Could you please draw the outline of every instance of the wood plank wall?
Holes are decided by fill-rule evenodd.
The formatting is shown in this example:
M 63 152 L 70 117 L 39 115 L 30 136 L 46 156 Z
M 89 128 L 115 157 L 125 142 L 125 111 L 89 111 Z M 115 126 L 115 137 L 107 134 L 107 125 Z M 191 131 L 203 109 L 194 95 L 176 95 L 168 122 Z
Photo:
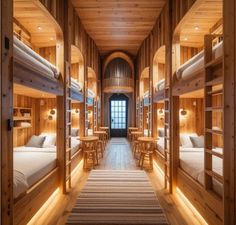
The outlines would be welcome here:
M 56 109 L 56 99 L 54 98 L 47 98 L 41 99 L 29 97 L 28 96 L 18 95 L 14 94 L 14 104 L 13 102 L 14 107 L 21 107 L 32 108 L 32 128 L 16 130 L 14 130 L 13 141 L 14 139 L 14 147 L 21 146 L 25 145 L 28 141 L 32 135 L 38 135 L 41 133 L 56 133 L 56 115 L 52 116 L 52 118 L 50 121 L 49 117 L 51 108 L 52 109 Z
M 183 64 L 197 54 L 201 51 L 201 49 L 190 47 L 180 46 L 180 62 L 181 66 Z

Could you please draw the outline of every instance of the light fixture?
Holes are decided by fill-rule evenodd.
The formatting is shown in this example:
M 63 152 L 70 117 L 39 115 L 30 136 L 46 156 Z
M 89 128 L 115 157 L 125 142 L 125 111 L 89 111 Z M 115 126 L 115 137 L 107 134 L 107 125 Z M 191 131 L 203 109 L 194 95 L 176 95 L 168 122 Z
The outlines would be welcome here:
M 195 28 L 195 31 L 198 31 L 200 29 L 199 26 L 195 26 L 194 30 Z
M 164 113 L 163 107 L 162 109 L 161 107 L 158 111 L 159 116 L 160 115 L 163 115 Z
M 50 41 L 53 41 L 55 39 L 52 37 L 50 37 Z
M 184 41 L 187 41 L 188 39 L 188 37 L 186 37 L 185 36 Z
M 51 109 L 50 112 L 51 115 L 55 115 L 56 114 L 56 110 L 55 109 Z
M 180 109 L 180 115 L 183 116 L 187 116 L 187 111 L 183 108 L 184 109 Z
M 76 115 L 77 113 L 78 115 L 80 111 L 77 107 L 75 110 Z
M 53 120 L 53 116 L 52 115 L 48 115 L 48 120 Z
M 42 27 L 40 26 L 37 27 L 38 30 L 42 30 Z

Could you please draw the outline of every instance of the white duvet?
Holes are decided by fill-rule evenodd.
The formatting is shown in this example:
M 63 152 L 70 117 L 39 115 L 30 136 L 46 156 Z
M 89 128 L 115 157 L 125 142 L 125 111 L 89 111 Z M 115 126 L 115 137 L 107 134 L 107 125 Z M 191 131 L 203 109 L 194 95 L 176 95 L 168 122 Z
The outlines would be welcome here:
M 48 148 L 36 148 L 21 146 L 23 147 L 18 147 L 14 148 L 14 156 L 13 154 L 14 159 L 13 163 L 14 169 L 14 190 L 13 188 L 14 195 L 14 199 L 25 193 L 29 188 L 46 175 L 56 167 L 56 147 Z
M 73 155 L 79 150 L 80 144 L 80 140 L 78 140 L 78 137 L 72 137 L 71 140 L 71 146 L 72 150 L 71 151 L 71 155 Z
M 204 185 L 204 149 L 202 148 L 184 148 L 180 147 L 180 167 L 187 173 L 196 180 L 203 185 Z M 221 158 L 213 156 L 212 165 L 213 171 L 220 175 L 224 174 L 223 173 L 223 161 Z M 213 178 L 213 190 L 220 195 L 222 195 L 222 184 L 217 181 Z M 213 150 L 217 152 L 221 154 L 223 150 L 221 148 L 217 148 Z

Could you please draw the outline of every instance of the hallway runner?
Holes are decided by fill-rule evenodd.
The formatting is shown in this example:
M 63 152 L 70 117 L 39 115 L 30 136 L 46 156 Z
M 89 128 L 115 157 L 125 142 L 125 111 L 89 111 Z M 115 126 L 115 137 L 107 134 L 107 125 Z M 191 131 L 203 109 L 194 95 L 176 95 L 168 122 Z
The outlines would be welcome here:
M 154 224 L 152 225 L 167 225 L 168 223 L 165 215 L 157 199 L 154 191 L 145 172 L 137 170 L 93 170 L 90 174 L 85 186 L 79 196 L 76 203 L 69 216 L 66 224 L 85 224 L 96 225 L 101 224 L 118 225 L 122 224 L 127 225 L 135 224 L 144 225 Z

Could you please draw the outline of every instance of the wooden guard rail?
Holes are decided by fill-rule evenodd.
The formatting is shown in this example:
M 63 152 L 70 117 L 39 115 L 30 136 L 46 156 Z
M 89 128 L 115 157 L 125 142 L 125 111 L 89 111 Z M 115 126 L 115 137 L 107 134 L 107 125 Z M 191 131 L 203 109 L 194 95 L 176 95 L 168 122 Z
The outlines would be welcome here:
M 134 89 L 134 80 L 132 78 L 122 77 L 111 77 L 113 78 L 108 78 L 104 79 L 103 84 L 103 91 L 106 92 L 117 92 L 117 89 L 119 89 L 119 91 L 132 92 Z

